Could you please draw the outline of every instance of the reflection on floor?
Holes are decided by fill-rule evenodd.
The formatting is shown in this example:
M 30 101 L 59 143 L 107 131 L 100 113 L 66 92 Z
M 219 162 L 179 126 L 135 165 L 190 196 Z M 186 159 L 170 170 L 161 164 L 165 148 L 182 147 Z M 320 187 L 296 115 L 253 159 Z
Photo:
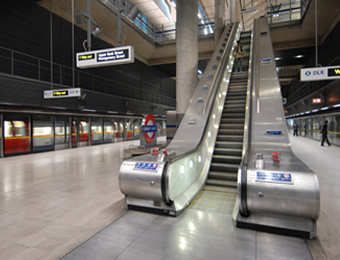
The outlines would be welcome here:
M 291 136 L 293 152 L 318 175 L 321 193 L 321 214 L 318 223 L 318 239 L 306 240 L 234 228 L 230 215 L 213 210 L 200 210 L 194 206 L 176 218 L 124 210 L 124 198 L 119 189 L 118 173 L 124 149 L 128 148 L 133 142 L 111 144 L 6 158 L 0 158 L 0 259 L 32 259 L 55 260 L 65 256 L 64 259 L 195 259 L 313 259 L 340 259 L 340 223 L 338 219 L 340 212 L 340 159 L 340 148 L 335 146 L 327 147 L 320 147 L 320 143 L 306 138 Z M 211 200 L 219 200 L 222 194 L 211 194 L 203 192 L 201 198 Z
M 0 158 L 0 259 L 32 259 L 55 260 L 60 258 L 127 212 L 124 207 L 124 197 L 119 188 L 118 177 L 118 172 L 122 161 L 123 151 L 135 142 L 119 143 L 42 153 L 4 158 Z

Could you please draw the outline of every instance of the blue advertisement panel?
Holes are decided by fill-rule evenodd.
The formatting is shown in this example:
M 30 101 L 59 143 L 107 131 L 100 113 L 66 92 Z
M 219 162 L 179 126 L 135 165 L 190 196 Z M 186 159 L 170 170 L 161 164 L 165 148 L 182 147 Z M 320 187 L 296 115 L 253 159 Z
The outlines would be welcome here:
M 147 170 L 156 171 L 158 166 L 158 164 L 154 163 L 137 162 L 134 167 L 135 170 Z
M 256 174 L 256 181 L 269 182 L 278 183 L 289 184 L 293 184 L 292 175 L 293 174 L 287 173 L 283 173 L 267 172 L 263 172 L 257 171 Z

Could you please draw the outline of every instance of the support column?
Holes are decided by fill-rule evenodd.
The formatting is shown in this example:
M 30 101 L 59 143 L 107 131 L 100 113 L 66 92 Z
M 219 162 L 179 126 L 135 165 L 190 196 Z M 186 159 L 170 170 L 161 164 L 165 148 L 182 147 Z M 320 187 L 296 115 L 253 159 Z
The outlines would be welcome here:
M 3 114 L 0 114 L 0 158 L 4 157 L 4 125 Z
M 235 23 L 236 21 L 236 0 L 229 0 L 229 13 L 230 21 L 231 23 Z
M 225 0 L 215 0 L 215 40 L 215 44 L 216 46 L 218 42 L 222 33 L 223 33 L 225 16 Z
M 198 0 L 177 0 L 177 13 L 176 36 L 176 104 L 176 110 L 180 117 L 180 119 L 185 112 L 196 87 L 198 79 L 197 73 L 198 65 L 198 26 L 197 22 L 198 20 L 197 16 L 198 10 Z

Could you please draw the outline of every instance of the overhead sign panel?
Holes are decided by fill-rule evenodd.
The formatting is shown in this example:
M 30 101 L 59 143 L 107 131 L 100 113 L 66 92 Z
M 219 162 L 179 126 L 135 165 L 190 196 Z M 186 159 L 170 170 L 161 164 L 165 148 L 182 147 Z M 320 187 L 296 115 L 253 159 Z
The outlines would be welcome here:
M 123 46 L 125 47 L 112 48 L 86 52 L 77 53 L 77 68 L 90 68 L 97 67 L 114 65 L 130 63 L 134 63 L 134 48 L 131 46 Z
M 334 66 L 330 67 L 321 67 L 311 68 L 301 69 L 300 74 L 300 80 L 303 81 L 312 81 L 325 80 L 329 80 L 340 79 L 340 66 Z
M 45 90 L 44 93 L 44 99 L 62 98 L 76 97 L 80 97 L 81 93 L 81 89 L 79 88 L 72 88 L 70 89 L 63 89 Z

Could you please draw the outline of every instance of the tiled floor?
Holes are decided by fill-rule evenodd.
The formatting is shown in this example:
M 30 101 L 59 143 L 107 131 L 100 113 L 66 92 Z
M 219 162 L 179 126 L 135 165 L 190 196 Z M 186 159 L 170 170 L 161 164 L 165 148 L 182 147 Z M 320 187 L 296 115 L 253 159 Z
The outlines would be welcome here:
M 318 224 L 318 232 L 319 238 L 314 240 L 308 240 L 247 230 L 238 229 L 233 226 L 230 215 L 216 212 L 201 211 L 194 207 L 186 210 L 180 217 L 172 218 L 131 211 L 89 240 L 65 256 L 62 260 L 119 259 L 258 259 L 340 259 L 339 251 L 337 245 L 340 240 L 338 226 L 336 219 L 340 207 L 336 207 L 340 200 L 336 185 L 339 178 L 335 175 L 340 166 L 338 161 L 340 151 L 338 147 L 323 148 L 322 152 L 318 153 L 319 143 L 313 140 L 291 137 L 294 152 L 311 168 L 316 172 L 319 177 L 322 197 L 321 202 L 321 215 Z M 328 197 L 337 198 L 335 203 Z M 323 161 L 325 165 L 321 167 Z
M 340 148 L 335 146 L 321 146 L 319 141 L 301 137 L 294 137 L 290 135 L 291 142 L 294 153 L 317 174 L 320 187 L 321 203 L 321 211 L 318 223 L 318 239 L 314 240 L 308 241 L 309 246 L 315 250 L 311 252 L 318 251 L 326 255 L 325 259 L 340 259 L 340 220 L 339 222 L 340 211 Z M 321 256 L 319 255 L 314 259 L 318 260 Z
M 65 256 L 62 260 L 80 260 L 137 259 L 142 260 L 157 259 L 162 260 L 171 259 L 228 259 L 232 260 L 241 259 L 306 259 L 312 259 L 309 249 L 303 239 L 282 236 L 234 228 L 230 214 L 226 214 L 188 209 L 181 216 L 175 218 L 131 211 L 89 240 Z
M 0 259 L 58 259 L 67 254 L 64 259 L 197 259 L 312 259 L 308 245 L 315 259 L 340 259 L 340 225 L 338 219 L 340 212 L 339 172 L 340 166 L 340 147 L 320 147 L 320 143 L 303 137 L 291 137 L 293 152 L 318 175 L 321 193 L 321 214 L 318 223 L 318 240 L 307 240 L 237 229 L 232 224 L 231 217 L 224 214 L 205 212 L 193 209 L 186 210 L 179 218 L 166 217 L 124 210 L 123 196 L 119 191 L 118 172 L 123 156 L 123 149 L 129 147 L 133 142 L 112 144 L 6 158 L 0 158 Z
M 67 150 L 19 156 L 0 159 L 0 259 L 8 260 L 15 259 L 59 259 L 68 252 L 82 243 L 125 213 L 123 194 L 119 191 L 118 172 L 122 161 L 123 151 L 135 142 L 125 142 Z

